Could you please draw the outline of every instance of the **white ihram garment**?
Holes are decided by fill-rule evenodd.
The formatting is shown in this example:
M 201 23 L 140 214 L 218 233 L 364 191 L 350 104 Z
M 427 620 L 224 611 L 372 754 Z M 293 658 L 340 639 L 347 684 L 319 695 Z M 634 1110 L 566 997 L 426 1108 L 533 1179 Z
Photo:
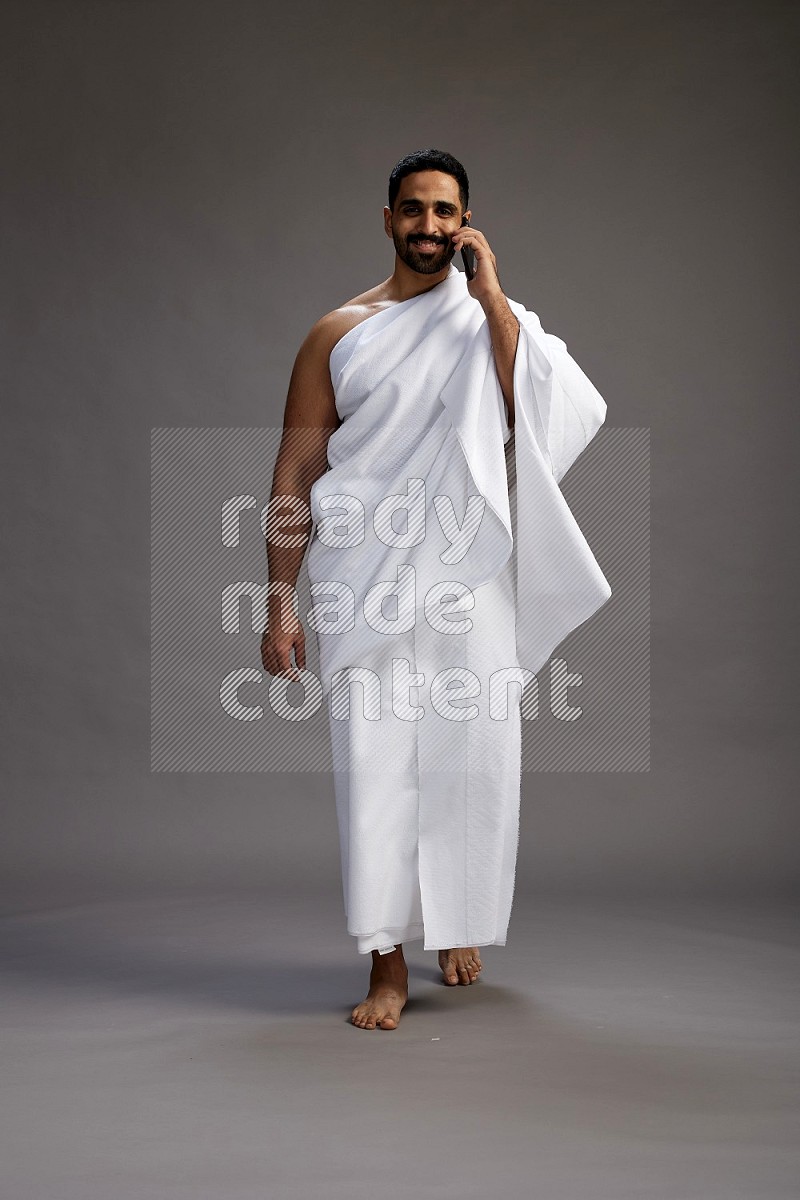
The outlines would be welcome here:
M 521 325 L 514 367 L 515 430 L 510 432 L 483 308 L 468 293 L 465 276 L 452 265 L 448 277 L 428 291 L 367 318 L 344 335 L 331 352 L 330 368 L 341 424 L 328 441 L 329 470 L 311 487 L 312 534 L 308 564 L 324 694 L 328 699 L 347 929 L 363 953 L 423 937 L 425 949 L 505 944 L 512 902 L 519 831 L 521 678 L 540 669 L 560 642 L 606 602 L 612 593 L 557 484 L 603 423 L 607 405 L 558 338 L 544 332 L 536 314 L 508 300 Z M 516 455 L 516 486 L 509 490 L 505 455 Z M 401 598 L 383 602 L 378 584 Z

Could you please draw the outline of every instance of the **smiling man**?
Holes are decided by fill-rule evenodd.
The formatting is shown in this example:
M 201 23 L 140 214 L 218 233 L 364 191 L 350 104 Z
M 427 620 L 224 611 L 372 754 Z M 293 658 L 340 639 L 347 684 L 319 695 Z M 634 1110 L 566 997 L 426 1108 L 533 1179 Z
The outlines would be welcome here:
M 521 694 L 562 639 L 604 604 L 612 593 L 557 484 L 603 423 L 606 404 L 559 339 L 543 331 L 537 315 L 504 295 L 492 250 L 483 231 L 462 224 L 470 219 L 468 174 L 452 155 L 428 148 L 403 158 L 390 173 L 384 228 L 395 249 L 390 277 L 318 320 L 302 344 L 292 371 L 270 507 L 277 520 L 281 504 L 301 514 L 294 537 L 268 535 L 269 619 L 262 641 L 262 662 L 270 674 L 304 680 L 306 634 L 297 616 L 295 586 L 306 545 L 324 693 L 328 698 L 346 925 L 372 963 L 368 995 L 351 1013 L 358 1028 L 396 1029 L 409 991 L 403 942 L 420 939 L 437 953 L 445 984 L 473 984 L 482 970 L 479 946 L 505 945 L 514 886 L 519 827 Z M 376 515 L 409 497 L 409 481 L 421 481 L 432 521 L 407 520 L 403 529 Z M 385 606 L 393 583 L 412 577 L 418 602 Z M 452 262 L 465 245 L 474 250 L 476 269 L 471 281 Z M 457 562 L 451 548 L 471 513 L 477 515 Z M 354 530 L 342 517 L 355 509 L 377 516 Z M 346 594 L 354 599 L 343 626 L 340 603 Z M 432 680 L 429 704 L 413 690 Z M 410 685 L 398 696 L 397 678 Z

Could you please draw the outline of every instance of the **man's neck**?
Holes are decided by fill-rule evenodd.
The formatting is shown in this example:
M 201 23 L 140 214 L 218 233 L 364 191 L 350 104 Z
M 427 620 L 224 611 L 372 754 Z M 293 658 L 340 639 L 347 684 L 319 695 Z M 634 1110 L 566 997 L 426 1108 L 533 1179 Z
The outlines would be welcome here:
M 433 274 L 423 274 L 415 271 L 407 266 L 397 255 L 393 273 L 383 284 L 386 299 L 399 302 L 413 298 L 430 290 L 446 279 L 450 273 L 451 263 L 447 264 L 442 270 Z

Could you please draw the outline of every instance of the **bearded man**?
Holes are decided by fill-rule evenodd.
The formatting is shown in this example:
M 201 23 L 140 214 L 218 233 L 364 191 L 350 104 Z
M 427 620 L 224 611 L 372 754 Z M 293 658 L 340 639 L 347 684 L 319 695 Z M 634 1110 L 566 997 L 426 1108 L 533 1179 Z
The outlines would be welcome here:
M 487 236 L 470 225 L 469 184 L 465 168 L 448 153 L 428 148 L 403 158 L 391 172 L 383 227 L 395 250 L 390 276 L 316 321 L 297 353 L 289 388 L 269 511 L 284 501 L 297 515 L 298 537 L 268 539 L 269 618 L 262 642 L 262 662 L 270 673 L 302 681 L 306 669 L 305 632 L 291 597 L 306 547 L 313 602 L 309 621 L 316 635 L 330 722 L 345 915 L 359 952 L 373 956 L 368 995 L 351 1013 L 358 1028 L 396 1029 L 409 990 L 403 943 L 417 939 L 437 953 L 445 984 L 472 985 L 482 970 L 480 946 L 505 945 L 513 895 L 519 832 L 522 693 L 562 639 L 601 607 L 612 593 L 557 484 L 606 419 L 606 403 L 558 338 L 544 331 L 537 315 L 504 294 Z M 463 249 L 475 254 L 471 279 L 451 261 Z

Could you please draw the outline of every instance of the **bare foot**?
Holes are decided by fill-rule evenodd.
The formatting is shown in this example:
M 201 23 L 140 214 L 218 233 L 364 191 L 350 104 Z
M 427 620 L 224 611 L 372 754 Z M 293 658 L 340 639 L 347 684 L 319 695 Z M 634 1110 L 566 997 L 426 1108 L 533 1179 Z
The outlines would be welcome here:
M 438 961 L 443 973 L 445 983 L 449 985 L 464 984 L 470 984 L 476 980 L 482 967 L 479 951 L 477 947 L 443 949 L 438 952 Z
M 395 1029 L 399 1023 L 400 1013 L 408 998 L 408 970 L 403 956 L 402 945 L 398 945 L 391 953 L 380 956 L 376 950 L 372 952 L 373 961 L 370 977 L 370 986 L 367 998 L 353 1009 L 351 1016 L 352 1023 L 361 1028 L 373 1029 L 377 1026 L 382 1029 Z

